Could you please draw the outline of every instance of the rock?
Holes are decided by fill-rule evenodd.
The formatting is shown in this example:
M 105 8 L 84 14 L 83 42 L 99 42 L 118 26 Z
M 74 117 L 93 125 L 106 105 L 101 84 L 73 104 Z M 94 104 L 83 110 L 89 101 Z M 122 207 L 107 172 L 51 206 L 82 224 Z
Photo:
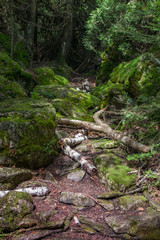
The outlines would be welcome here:
M 109 200 L 99 199 L 98 202 L 102 207 L 103 205 L 103 209 L 104 207 L 107 211 L 111 211 L 115 209 L 114 205 L 112 200 Z
M 78 168 L 80 164 L 77 162 L 76 162 L 69 157 L 67 156 L 62 156 L 63 159 L 60 158 L 58 162 L 56 164 L 55 169 L 55 173 L 58 175 L 62 176 L 68 173 L 73 170 L 77 169 Z
M 32 178 L 32 174 L 31 171 L 26 169 L 12 168 L 2 167 L 4 168 L 0 168 L 0 178 L 1 190 L 10 190 L 16 188 L 20 183 L 31 179 Z
M 136 174 L 128 175 L 126 174 L 129 172 L 133 170 L 135 170 L 126 165 L 128 164 L 127 160 L 124 159 L 115 155 L 116 154 L 110 153 L 109 152 L 107 153 L 101 154 L 95 157 L 94 158 L 94 162 L 97 168 L 99 176 L 104 184 L 105 184 L 107 190 L 110 191 L 123 191 L 125 186 L 126 187 L 128 188 L 134 184 L 136 184 Z
M 26 215 L 31 214 L 34 208 L 33 200 L 32 199 L 31 195 L 27 193 L 15 192 L 10 192 L 0 199 L 0 210 L 1 208 L 0 217 L 0 229 L 4 232 L 13 231 L 17 229 L 22 220 Z
M 160 203 L 153 200 L 149 200 L 149 203 L 152 208 L 159 212 L 160 212 Z
M 47 211 L 43 212 L 45 211 L 37 212 L 36 215 L 37 216 L 40 223 L 42 224 L 43 223 L 47 223 L 51 217 L 51 216 L 56 214 L 58 211 L 56 210 L 50 210 L 48 211 Z
M 119 197 L 123 195 L 123 193 L 116 191 L 110 191 L 112 192 L 103 193 L 97 197 L 100 199 L 111 199 Z
M 55 157 L 57 154 L 57 138 L 55 134 L 55 110 L 52 105 L 42 100 L 40 101 L 28 99 L 16 99 L 12 100 L 8 100 L 1 102 L 0 107 L 0 138 L 4 144 L 1 147 L 1 156 L 7 157 L 11 159 L 11 165 L 15 165 L 17 167 L 23 167 L 31 169 L 36 169 L 47 165 L 53 162 Z
M 83 170 L 78 170 L 80 171 L 75 171 L 70 173 L 67 175 L 67 179 L 75 181 L 80 181 L 84 178 L 85 174 L 85 171 Z
M 36 225 L 37 225 L 37 220 L 32 218 L 31 216 L 27 216 L 23 218 L 22 221 L 18 224 L 18 228 L 30 228 Z
M 44 179 L 48 181 L 52 182 L 56 184 L 58 183 L 53 176 L 51 172 L 47 171 L 46 172 L 44 175 Z
M 114 230 L 114 232 L 121 234 L 119 233 L 125 233 L 129 230 L 130 226 L 130 221 L 126 218 L 125 218 L 121 215 L 118 216 L 118 215 L 114 216 L 110 216 L 105 218 L 105 221 L 109 226 L 110 227 Z
M 90 198 L 86 196 L 81 193 L 65 192 L 61 192 L 61 193 L 58 200 L 63 203 L 72 204 L 76 206 L 88 207 L 92 207 L 95 206 L 95 201 Z
M 117 233 L 122 233 L 127 234 L 126 240 L 127 239 L 132 239 L 134 236 L 134 239 L 151 240 L 159 240 L 160 232 L 160 213 L 150 208 L 145 212 L 140 215 L 120 215 L 110 216 L 105 218 L 106 223 Z
M 119 196 L 117 204 L 121 211 L 122 210 L 126 211 L 129 210 L 135 210 L 139 207 L 144 207 L 142 206 L 146 205 L 147 200 L 144 196 L 134 195 L 130 195 L 126 196 L 120 197 Z
M 85 224 L 83 226 L 85 227 L 83 227 L 86 231 L 88 226 L 89 230 L 90 231 L 92 232 L 90 233 L 95 233 L 95 231 L 101 233 L 103 235 L 107 234 L 106 233 L 106 226 L 105 226 L 102 224 L 93 220 L 93 219 L 83 216 L 79 216 L 79 220 L 81 224 Z

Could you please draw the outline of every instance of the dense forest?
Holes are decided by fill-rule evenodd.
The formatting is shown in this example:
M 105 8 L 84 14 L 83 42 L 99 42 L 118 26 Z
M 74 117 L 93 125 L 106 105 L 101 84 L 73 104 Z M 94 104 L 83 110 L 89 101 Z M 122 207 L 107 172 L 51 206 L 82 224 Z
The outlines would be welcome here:
M 106 239 L 139 239 L 158 240 L 160 235 L 160 56 L 160 0 L 80 0 L 4 0 L 0 0 L 0 137 L 0 210 L 0 238 L 9 240 L 60 239 Z

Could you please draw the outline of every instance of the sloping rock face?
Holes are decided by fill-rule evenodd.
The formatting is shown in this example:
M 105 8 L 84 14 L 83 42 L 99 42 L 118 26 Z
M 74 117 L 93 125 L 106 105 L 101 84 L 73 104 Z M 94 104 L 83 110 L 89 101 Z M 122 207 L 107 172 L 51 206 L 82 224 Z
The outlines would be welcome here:
M 39 99 L 43 97 L 50 100 L 50 101 L 55 108 L 57 113 L 58 113 L 63 116 L 82 120 L 93 121 L 93 119 L 90 114 L 88 114 L 89 110 L 94 108 L 99 104 L 99 100 L 95 97 L 90 94 L 84 93 L 73 88 L 69 86 L 64 86 L 52 83 L 52 85 L 37 85 L 34 89 L 33 94 L 32 92 L 32 97 L 36 99 Z
M 24 181 L 30 180 L 32 178 L 32 174 L 30 170 L 26 169 L 11 168 L 3 167 L 4 168 L 0 168 L 0 189 L 3 190 L 13 189 L 17 187 L 19 183 L 23 182 Z
M 27 168 L 34 169 L 45 166 L 53 162 L 55 157 L 57 154 L 57 138 L 55 132 L 55 111 L 52 105 L 43 101 L 25 99 L 19 100 L 8 100 L 1 102 L 0 109 L 0 156 L 3 160 L 3 165 L 8 164 L 14 165 L 19 167 L 23 167 Z
M 30 194 L 26 193 L 14 192 L 10 192 L 0 199 L 0 210 L 1 208 L 0 217 L 0 233 L 1 231 L 6 232 L 13 231 L 17 229 L 19 224 L 24 217 L 25 216 L 32 213 L 34 206 L 32 198 Z

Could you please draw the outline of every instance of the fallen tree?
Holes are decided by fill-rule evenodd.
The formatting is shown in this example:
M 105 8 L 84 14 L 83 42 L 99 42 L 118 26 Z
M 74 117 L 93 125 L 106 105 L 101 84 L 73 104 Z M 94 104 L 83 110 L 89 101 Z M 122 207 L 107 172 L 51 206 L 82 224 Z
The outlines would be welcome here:
M 91 163 L 84 157 L 80 154 L 71 148 L 70 146 L 75 146 L 73 145 L 78 144 L 80 143 L 86 139 L 87 139 L 87 136 L 83 136 L 80 132 L 79 134 L 74 137 L 76 138 L 69 138 L 61 139 L 60 142 L 61 148 L 64 154 L 68 156 L 79 163 L 84 170 L 91 175 L 95 174 L 97 171 L 96 167 Z
M 87 129 L 105 133 L 110 138 L 114 140 L 117 140 L 123 143 L 123 144 L 132 148 L 139 152 L 143 152 L 145 153 L 150 151 L 150 147 L 147 146 L 140 143 L 129 137 L 124 135 L 124 134 L 114 130 L 107 124 L 102 121 L 99 117 L 106 109 L 106 108 L 103 109 L 95 113 L 93 117 L 96 123 L 89 122 L 85 121 L 77 120 L 73 120 L 64 118 L 62 119 L 58 119 L 58 124 L 62 125 L 73 126 L 74 126 Z

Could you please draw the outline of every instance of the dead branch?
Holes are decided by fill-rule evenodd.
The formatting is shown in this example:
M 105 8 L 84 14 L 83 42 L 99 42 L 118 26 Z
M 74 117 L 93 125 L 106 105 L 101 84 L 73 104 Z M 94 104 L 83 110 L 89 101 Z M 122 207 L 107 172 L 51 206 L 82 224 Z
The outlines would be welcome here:
M 101 121 L 99 117 L 106 109 L 106 108 L 103 109 L 95 113 L 93 117 L 96 123 L 97 124 L 90 122 L 78 120 L 62 119 L 58 119 L 58 123 L 61 124 L 76 126 L 78 127 L 96 131 L 106 133 L 108 137 L 112 138 L 111 139 L 120 141 L 127 146 L 128 146 L 140 152 L 145 152 L 145 153 L 150 151 L 150 147 L 149 147 L 138 142 L 127 136 L 123 135 L 123 133 L 121 133 L 112 129 L 109 125 Z

